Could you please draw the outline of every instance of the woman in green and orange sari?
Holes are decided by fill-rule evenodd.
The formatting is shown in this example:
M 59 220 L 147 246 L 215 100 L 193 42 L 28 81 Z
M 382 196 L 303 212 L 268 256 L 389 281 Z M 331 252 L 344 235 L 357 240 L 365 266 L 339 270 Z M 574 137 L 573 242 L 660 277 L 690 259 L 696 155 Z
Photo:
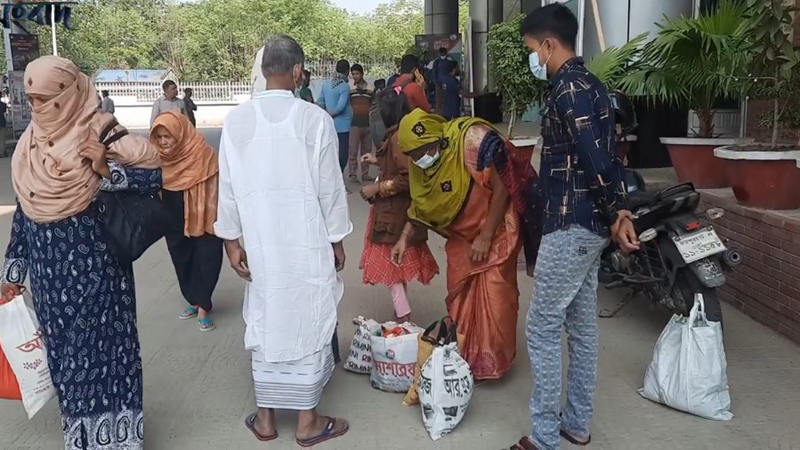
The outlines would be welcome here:
M 506 140 L 486 121 L 468 117 L 447 122 L 444 118 L 416 109 L 400 122 L 399 139 L 403 152 L 411 158 L 414 164 L 409 166 L 409 179 L 412 204 L 408 213 L 410 221 L 393 252 L 395 262 L 400 263 L 414 226 L 424 226 L 446 237 L 448 292 L 446 302 L 449 315 L 455 319 L 466 338 L 463 354 L 477 380 L 497 379 L 510 369 L 516 354 L 516 326 L 518 310 L 517 261 L 520 248 L 524 247 L 530 274 L 534 265 L 540 236 L 535 182 L 537 178 L 530 162 L 520 158 L 518 150 Z

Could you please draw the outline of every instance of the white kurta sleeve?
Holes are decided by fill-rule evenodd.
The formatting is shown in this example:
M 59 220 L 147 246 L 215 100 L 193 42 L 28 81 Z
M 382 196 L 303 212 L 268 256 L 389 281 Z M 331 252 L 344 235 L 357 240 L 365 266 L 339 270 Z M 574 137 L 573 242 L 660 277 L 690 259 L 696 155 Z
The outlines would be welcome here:
M 238 240 L 242 235 L 242 231 L 238 208 L 233 191 L 232 180 L 228 158 L 228 152 L 233 150 L 227 136 L 226 129 L 227 128 L 223 127 L 220 143 L 219 154 L 219 182 L 218 205 L 217 221 L 214 225 L 215 234 L 220 238 L 226 240 Z
M 324 217 L 327 229 L 329 242 L 334 243 L 340 242 L 353 231 L 353 226 L 349 218 L 347 195 L 342 174 L 338 160 L 338 139 L 332 118 L 326 115 L 321 124 L 319 147 L 319 184 L 318 197 L 322 213 Z

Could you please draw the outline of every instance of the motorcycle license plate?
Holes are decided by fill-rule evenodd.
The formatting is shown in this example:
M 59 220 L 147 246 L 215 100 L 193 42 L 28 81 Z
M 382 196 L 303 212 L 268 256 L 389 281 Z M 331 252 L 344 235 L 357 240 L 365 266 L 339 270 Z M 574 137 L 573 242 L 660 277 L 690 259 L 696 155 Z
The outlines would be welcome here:
M 726 250 L 725 246 L 711 226 L 701 231 L 688 235 L 673 237 L 673 241 L 687 264 L 718 254 Z

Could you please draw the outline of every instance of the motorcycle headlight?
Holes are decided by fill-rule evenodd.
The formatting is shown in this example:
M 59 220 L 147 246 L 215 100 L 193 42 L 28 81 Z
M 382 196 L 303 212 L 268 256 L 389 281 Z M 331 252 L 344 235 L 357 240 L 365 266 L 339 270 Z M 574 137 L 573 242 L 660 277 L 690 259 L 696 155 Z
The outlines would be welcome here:
M 710 220 L 716 220 L 724 216 L 725 211 L 721 208 L 709 208 L 706 212 L 706 217 Z

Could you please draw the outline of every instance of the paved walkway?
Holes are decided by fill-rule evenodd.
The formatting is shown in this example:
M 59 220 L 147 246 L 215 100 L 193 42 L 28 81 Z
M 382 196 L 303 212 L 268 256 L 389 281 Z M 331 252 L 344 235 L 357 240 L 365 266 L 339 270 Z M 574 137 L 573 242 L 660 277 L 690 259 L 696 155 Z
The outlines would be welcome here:
M 725 423 L 701 419 L 651 403 L 637 394 L 656 339 L 670 316 L 641 300 L 630 305 L 614 319 L 601 319 L 600 366 L 592 449 L 800 449 L 800 349 L 732 308 L 725 308 L 728 370 L 736 419 Z M 243 425 L 244 417 L 255 408 L 248 353 L 243 350 L 243 323 L 241 317 L 242 282 L 226 266 L 214 297 L 217 331 L 201 334 L 193 322 L 181 322 L 176 317 L 184 307 L 165 245 L 160 242 L 136 263 L 139 321 L 144 363 L 147 449 L 162 450 L 205 449 L 297 449 L 292 438 L 294 414 L 278 414 L 280 439 L 270 444 L 257 443 Z M 518 329 L 518 359 L 513 369 L 502 381 L 481 385 L 476 391 L 465 419 L 453 434 L 433 444 L 422 425 L 420 409 L 400 406 L 402 396 L 379 392 L 370 387 L 368 378 L 337 370 L 322 399 L 321 412 L 348 417 L 352 430 L 346 437 L 319 447 L 330 449 L 458 449 L 493 450 L 507 447 L 529 431 L 528 400 L 532 383 L 522 325 L 531 293 L 531 280 L 520 273 L 521 302 Z M 368 206 L 355 194 L 350 197 L 355 232 L 347 241 L 346 295 L 340 307 L 340 342 L 345 352 L 353 331 L 349 319 L 360 314 L 380 319 L 392 317 L 392 305 L 385 289 L 361 285 L 358 264 Z M 54 401 L 29 422 L 19 402 L 0 401 L 0 448 L 5 450 L 56 449 L 62 445 L 59 417 Z M 440 275 L 429 288 L 411 287 L 411 298 L 415 319 L 424 325 L 444 315 L 445 277 Z M 9 159 L 0 160 L 0 248 L 5 249 L 14 199 L 9 178 Z M 609 308 L 619 300 L 620 293 L 600 292 L 601 307 Z M 434 239 L 430 244 L 442 268 L 445 263 L 442 240 Z M 218 142 L 219 132 L 207 131 L 210 140 Z

